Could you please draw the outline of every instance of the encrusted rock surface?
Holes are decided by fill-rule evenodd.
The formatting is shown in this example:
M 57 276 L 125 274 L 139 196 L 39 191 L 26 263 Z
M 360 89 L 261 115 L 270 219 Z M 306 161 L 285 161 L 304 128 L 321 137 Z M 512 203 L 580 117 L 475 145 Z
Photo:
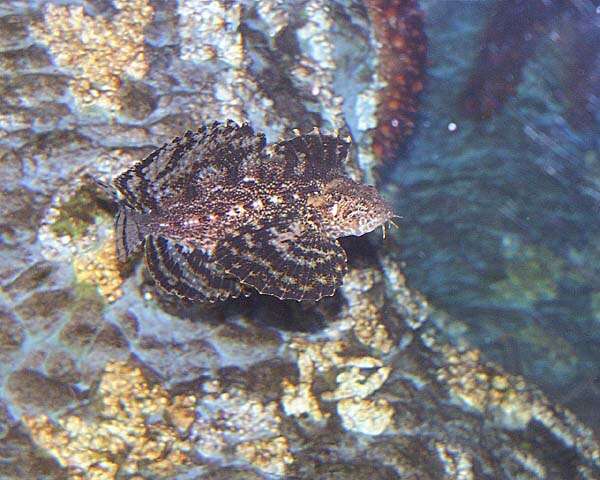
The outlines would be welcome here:
M 207 119 L 247 119 L 273 139 L 294 127 L 347 130 L 356 140 L 349 173 L 371 179 L 378 164 L 370 149 L 374 132 L 377 92 L 371 84 L 377 68 L 367 12 L 363 5 L 325 2 L 232 2 L 182 0 L 169 2 L 86 2 L 82 5 L 10 1 L 0 6 L 0 66 L 9 74 L 0 80 L 0 168 L 6 181 L 1 184 L 0 259 L 0 474 L 3 478 L 94 479 L 129 478 L 265 479 L 518 478 L 600 478 L 600 447 L 587 427 L 524 380 L 483 362 L 476 351 L 446 345 L 429 321 L 427 301 L 407 287 L 398 262 L 376 238 L 348 243 L 350 271 L 336 296 L 313 305 L 256 297 L 211 305 L 187 305 L 159 296 L 139 264 L 118 267 L 111 245 L 112 225 L 110 207 L 91 186 L 86 174 L 107 179 L 176 134 Z M 366 69 L 351 88 L 340 80 L 360 68 Z M 344 42 L 357 37 L 366 41 L 349 50 Z

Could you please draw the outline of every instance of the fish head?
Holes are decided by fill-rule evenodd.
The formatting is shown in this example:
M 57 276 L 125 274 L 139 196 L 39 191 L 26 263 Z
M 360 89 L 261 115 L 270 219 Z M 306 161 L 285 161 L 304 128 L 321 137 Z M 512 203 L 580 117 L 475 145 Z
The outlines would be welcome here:
M 325 185 L 316 202 L 326 231 L 332 236 L 336 238 L 353 235 L 360 236 L 370 232 L 389 221 L 395 215 L 390 206 L 373 186 L 359 184 L 346 177 L 342 177 L 334 180 Z

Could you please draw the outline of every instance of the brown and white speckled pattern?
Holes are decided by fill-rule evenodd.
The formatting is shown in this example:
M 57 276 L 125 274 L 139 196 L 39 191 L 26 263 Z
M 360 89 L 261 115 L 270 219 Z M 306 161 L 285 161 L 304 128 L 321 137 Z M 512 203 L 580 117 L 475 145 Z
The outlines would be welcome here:
M 157 284 L 167 291 L 189 300 L 202 301 L 237 297 L 247 286 L 280 299 L 317 300 L 334 294 L 346 271 L 346 254 L 336 239 L 351 235 L 360 236 L 382 226 L 395 215 L 373 187 L 358 184 L 343 173 L 349 146 L 348 141 L 316 131 L 266 146 L 264 134 L 255 134 L 250 125 L 229 121 L 201 127 L 197 132 L 189 131 L 159 149 L 116 178 L 114 195 L 119 205 L 116 221 L 117 256 L 123 263 L 144 245 L 146 263 Z

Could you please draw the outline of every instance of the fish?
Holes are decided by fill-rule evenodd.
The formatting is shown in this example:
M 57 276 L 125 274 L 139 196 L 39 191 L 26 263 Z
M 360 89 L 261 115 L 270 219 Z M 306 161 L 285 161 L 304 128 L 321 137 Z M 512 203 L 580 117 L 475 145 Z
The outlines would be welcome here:
M 193 302 L 216 302 L 255 292 L 284 300 L 315 301 L 333 295 L 342 282 L 347 269 L 346 253 L 338 241 L 341 237 L 366 234 L 389 221 L 396 215 L 374 187 L 356 182 L 346 175 L 344 170 L 351 139 L 321 133 L 318 129 L 267 145 L 264 133 L 256 133 L 248 123 L 239 124 L 230 120 L 201 126 L 197 131 L 189 131 L 162 146 L 121 174 L 108 186 L 118 205 L 115 222 L 117 259 L 125 263 L 142 250 L 146 265 L 157 285 L 166 292 Z

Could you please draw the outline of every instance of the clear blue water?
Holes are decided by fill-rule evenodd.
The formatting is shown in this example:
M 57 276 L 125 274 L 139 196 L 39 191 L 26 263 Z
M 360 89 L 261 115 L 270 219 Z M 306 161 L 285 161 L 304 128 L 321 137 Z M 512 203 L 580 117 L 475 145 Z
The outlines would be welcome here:
M 483 350 L 487 358 L 500 362 L 510 371 L 523 374 L 598 428 L 600 420 L 592 406 L 600 403 L 600 147 L 599 79 L 600 17 L 591 4 L 581 3 L 576 11 L 563 11 L 550 17 L 533 39 L 528 33 L 522 41 L 532 41 L 533 53 L 526 59 L 515 95 L 509 98 L 503 108 L 484 120 L 471 117 L 462 108 L 468 77 L 472 75 L 488 23 L 493 21 L 494 2 L 425 2 L 430 64 L 419 126 L 396 170 L 398 212 L 404 216 L 401 231 L 401 248 L 411 286 L 423 291 L 437 309 L 459 322 L 448 333 L 458 341 L 465 339 Z

